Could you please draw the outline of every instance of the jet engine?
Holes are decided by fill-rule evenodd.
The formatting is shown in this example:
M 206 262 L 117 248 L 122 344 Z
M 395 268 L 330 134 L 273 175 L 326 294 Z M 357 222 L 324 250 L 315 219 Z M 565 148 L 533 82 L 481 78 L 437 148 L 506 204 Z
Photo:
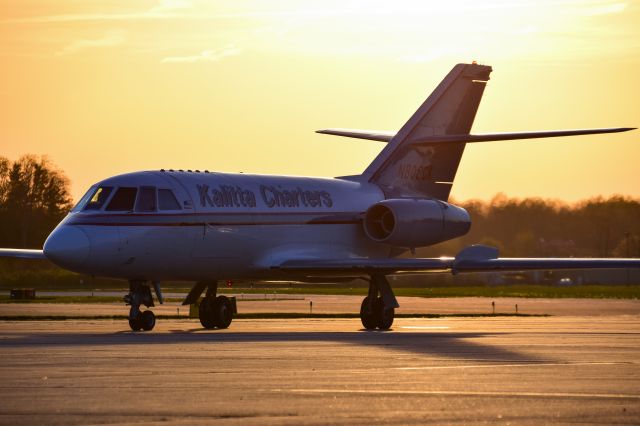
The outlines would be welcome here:
M 363 224 L 366 235 L 374 241 L 400 247 L 413 248 L 431 245 L 465 235 L 470 228 L 471 223 L 470 218 L 466 210 L 439 200 L 425 199 L 387 199 L 371 206 L 366 212 Z

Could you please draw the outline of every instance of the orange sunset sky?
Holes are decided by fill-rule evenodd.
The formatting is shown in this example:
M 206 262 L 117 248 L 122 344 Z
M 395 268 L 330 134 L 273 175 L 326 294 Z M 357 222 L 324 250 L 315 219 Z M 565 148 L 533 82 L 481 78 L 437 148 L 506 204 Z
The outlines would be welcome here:
M 0 154 L 14 160 L 27 153 L 48 155 L 72 180 L 72 194 L 76 200 L 89 185 L 111 175 L 143 169 L 176 168 L 297 175 L 334 176 L 360 173 L 383 146 L 379 143 L 314 134 L 324 126 L 397 131 L 455 63 L 476 60 L 494 68 L 472 131 L 477 132 L 515 131 L 591 127 L 640 126 L 640 2 L 596 0 L 422 1 L 174 1 L 0 0 Z M 617 193 L 640 197 L 640 130 L 627 133 L 541 140 L 484 143 L 467 146 L 452 193 L 454 199 L 489 198 L 499 191 L 511 196 L 539 196 L 574 200 Z

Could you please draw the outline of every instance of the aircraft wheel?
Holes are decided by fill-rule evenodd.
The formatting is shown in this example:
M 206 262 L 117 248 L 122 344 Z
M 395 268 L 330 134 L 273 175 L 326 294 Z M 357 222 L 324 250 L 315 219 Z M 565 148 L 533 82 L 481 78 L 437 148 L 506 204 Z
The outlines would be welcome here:
M 377 303 L 374 302 L 373 309 L 369 309 L 369 297 L 365 297 L 362 302 L 360 312 L 360 318 L 363 325 L 365 329 L 370 330 L 374 329 L 378 326 L 379 320 L 378 318 L 379 314 L 379 310 L 375 308 L 377 308 Z
M 139 331 L 142 329 L 142 325 L 140 320 L 140 316 L 137 317 L 133 319 L 129 318 L 129 323 L 131 330 L 135 331 Z
M 148 310 L 146 310 L 140 314 L 137 320 L 141 327 L 144 331 L 149 331 L 153 329 L 155 325 L 156 320 L 155 315 L 152 311 Z
M 199 318 L 201 323 L 204 328 L 208 329 L 212 329 L 216 327 L 216 324 L 214 312 L 214 300 L 210 297 L 204 297 L 199 306 Z
M 215 322 L 217 327 L 221 329 L 228 328 L 232 321 L 233 316 L 233 312 L 230 300 L 225 296 L 218 296 L 215 301 L 214 310 Z
M 382 300 L 382 298 L 377 298 L 376 309 L 378 313 L 378 320 L 377 327 L 381 330 L 386 330 L 390 329 L 394 321 L 395 309 L 391 308 L 386 309 Z

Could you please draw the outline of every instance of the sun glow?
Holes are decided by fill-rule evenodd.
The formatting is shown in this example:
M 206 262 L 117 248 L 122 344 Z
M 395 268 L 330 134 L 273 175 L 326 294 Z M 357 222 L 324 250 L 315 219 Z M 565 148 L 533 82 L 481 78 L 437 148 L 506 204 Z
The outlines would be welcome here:
M 533 1 L 338 1 L 220 2 L 173 0 L 118 3 L 61 1 L 46 4 L 35 0 L 9 2 L 0 14 L 0 64 L 3 68 L 0 140 L 3 155 L 14 159 L 25 153 L 49 154 L 71 178 L 76 199 L 94 182 L 119 172 L 166 167 L 330 176 L 360 173 L 381 148 L 380 144 L 314 135 L 313 130 L 325 127 L 397 130 L 455 63 L 475 60 L 495 67 L 473 128 L 477 132 L 608 126 L 638 126 L 640 85 L 636 76 L 640 58 L 639 3 L 603 0 Z M 507 142 L 467 147 L 454 187 L 455 198 L 489 198 L 498 191 L 518 196 L 535 195 L 569 199 L 619 192 L 638 196 L 638 136 L 632 132 L 623 135 L 582 137 L 560 141 Z M 85 162 L 85 157 L 98 151 L 102 159 L 99 164 Z

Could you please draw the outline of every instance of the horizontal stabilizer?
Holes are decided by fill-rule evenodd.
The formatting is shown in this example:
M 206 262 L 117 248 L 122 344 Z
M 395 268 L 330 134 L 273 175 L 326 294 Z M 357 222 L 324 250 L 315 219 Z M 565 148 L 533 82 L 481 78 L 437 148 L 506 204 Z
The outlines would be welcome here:
M 544 131 L 516 132 L 495 133 L 485 134 L 453 135 L 437 136 L 428 137 L 410 141 L 413 144 L 421 144 L 428 145 L 438 143 L 444 143 L 463 142 L 467 143 L 499 141 L 557 137 L 595 134 L 614 133 L 630 131 L 636 128 L 600 128 L 598 129 L 578 129 L 566 130 Z
M 395 132 L 381 131 L 370 131 L 350 129 L 324 129 L 320 130 L 317 130 L 316 133 L 325 134 L 348 137 L 362 139 L 378 141 L 384 142 L 388 142 L 395 136 Z
M 540 131 L 475 134 L 446 135 L 425 137 L 409 141 L 410 144 L 423 144 L 456 143 L 461 142 L 468 143 L 513 140 L 557 137 L 583 135 L 625 132 L 636 128 L 621 127 L 621 128 L 574 129 L 570 130 Z M 349 129 L 325 129 L 316 131 L 319 133 L 385 142 L 389 142 L 395 135 L 393 132 L 379 131 L 351 130 Z

